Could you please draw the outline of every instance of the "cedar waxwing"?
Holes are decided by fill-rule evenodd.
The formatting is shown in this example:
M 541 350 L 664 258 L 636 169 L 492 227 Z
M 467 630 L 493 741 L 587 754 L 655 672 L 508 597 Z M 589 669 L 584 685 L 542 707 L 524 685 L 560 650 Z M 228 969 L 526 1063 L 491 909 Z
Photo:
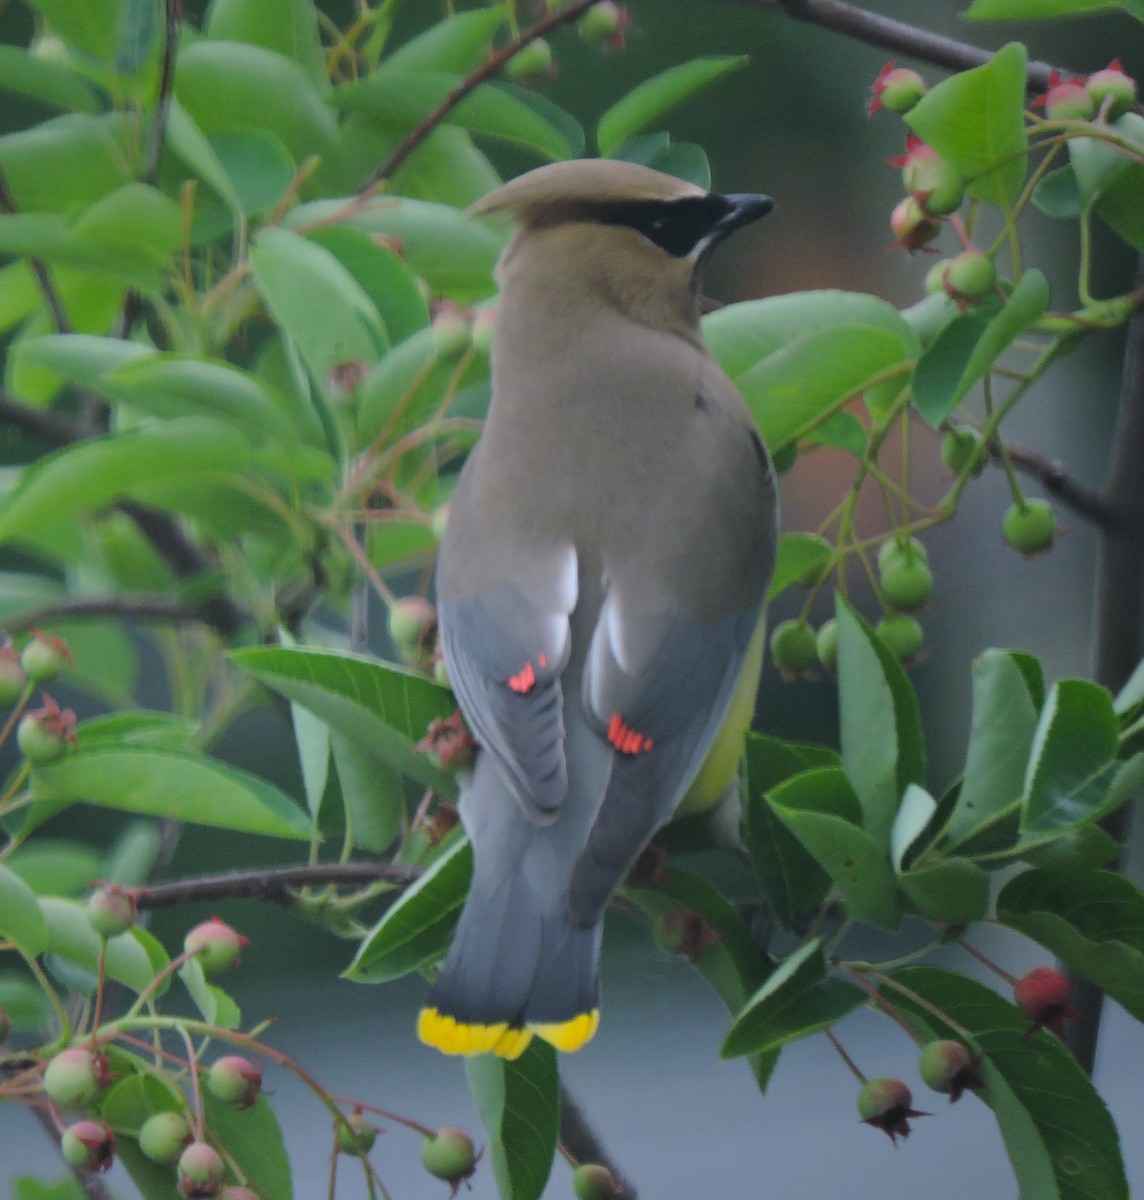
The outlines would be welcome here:
M 678 808 L 715 802 L 734 781 L 762 667 L 765 595 L 777 547 L 777 502 L 772 464 L 744 400 L 704 347 L 699 324 L 699 276 L 712 248 L 733 230 L 766 214 L 774 202 L 762 195 L 718 195 L 654 170 L 620 161 L 585 160 L 542 166 L 478 201 L 475 213 L 510 212 L 521 227 L 497 264 L 500 293 L 492 367 L 492 400 L 483 434 L 459 476 L 436 574 L 439 622 L 448 675 L 480 750 L 459 809 L 475 853 L 472 884 L 452 945 L 418 1021 L 421 1039 L 447 1053 L 520 1055 L 534 1034 L 567 1052 L 592 1038 L 599 1020 L 598 958 L 604 909 L 649 840 Z

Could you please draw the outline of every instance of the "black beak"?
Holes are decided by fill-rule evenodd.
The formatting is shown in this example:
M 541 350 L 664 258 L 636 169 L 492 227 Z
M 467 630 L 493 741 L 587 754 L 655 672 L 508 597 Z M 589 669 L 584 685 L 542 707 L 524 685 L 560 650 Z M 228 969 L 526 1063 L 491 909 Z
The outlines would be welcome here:
M 734 231 L 768 214 L 775 207 L 775 202 L 771 197 L 760 194 L 742 193 L 744 194 L 729 194 L 722 197 L 730 206 L 729 211 L 717 222 L 712 231 L 716 236 L 716 240 L 721 240 Z

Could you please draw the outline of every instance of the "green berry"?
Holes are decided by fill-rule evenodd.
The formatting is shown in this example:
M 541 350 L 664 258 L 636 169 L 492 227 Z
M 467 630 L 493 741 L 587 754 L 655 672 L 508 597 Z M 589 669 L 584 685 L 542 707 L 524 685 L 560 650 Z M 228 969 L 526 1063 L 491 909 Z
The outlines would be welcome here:
M 908 155 L 903 171 L 903 182 L 908 192 L 918 203 L 922 212 L 929 216 L 941 216 L 956 211 L 964 198 L 965 180 L 955 167 L 926 145 Z
M 112 885 L 108 885 L 97 890 L 89 899 L 86 906 L 86 915 L 93 930 L 102 937 L 112 937 L 122 933 L 131 928 L 136 919 L 136 905 L 133 895 L 125 889 Z
M 218 918 L 213 918 L 196 926 L 184 937 L 184 953 L 195 955 L 204 973 L 210 975 L 237 968 L 241 950 L 249 943 L 248 939 L 238 933 Z
M 431 657 L 436 639 L 437 621 L 435 609 L 425 597 L 414 595 L 397 600 L 390 606 L 388 624 L 390 636 L 399 660 L 409 666 L 425 666 Z
M 436 355 L 441 358 L 455 357 L 468 349 L 472 341 L 472 323 L 466 311 L 453 303 L 443 304 L 432 320 L 431 335 Z
M 981 251 L 971 248 L 963 251 L 950 260 L 943 278 L 944 290 L 955 299 L 980 299 L 991 293 L 996 283 L 996 269 L 992 259 Z
M 534 81 L 553 72 L 553 55 L 549 43 L 542 38 L 537 38 L 524 47 L 508 61 L 505 69 L 510 78 L 520 82 Z
M 486 358 L 491 355 L 494 338 L 496 322 L 496 307 L 491 305 L 478 311 L 473 319 L 471 333 L 472 343 L 475 349 Z
M 1043 97 L 1046 114 L 1050 120 L 1068 120 L 1089 121 L 1097 112 L 1097 103 L 1088 89 L 1081 83 L 1070 81 L 1058 84 Z
M 922 607 L 928 600 L 933 588 L 933 577 L 928 565 L 919 558 L 907 559 L 894 558 L 881 574 L 880 581 L 882 590 L 887 600 L 899 611 L 914 611 Z
M 62 1050 L 49 1061 L 44 1076 L 44 1088 L 51 1101 L 63 1108 L 74 1109 L 88 1107 L 110 1081 L 107 1058 L 101 1054 L 94 1054 L 77 1046 Z
M 941 223 L 926 213 L 915 197 L 911 195 L 900 201 L 891 214 L 890 224 L 896 240 L 895 245 L 905 249 L 911 253 L 923 247 L 937 236 L 941 228 Z
M 184 1197 L 205 1198 L 216 1198 L 226 1183 L 226 1167 L 218 1152 L 205 1142 L 192 1142 L 182 1153 L 178 1160 L 177 1175 L 178 1190 Z
M 828 578 L 833 568 L 833 560 L 834 548 L 826 538 L 815 535 L 812 540 L 826 551 L 829 557 L 817 561 L 803 571 L 797 578 L 795 582 L 800 586 L 809 589 L 817 587 Z
M 866 1123 L 887 1133 L 895 1144 L 897 1136 L 908 1137 L 910 1132 L 908 1118 L 929 1115 L 912 1109 L 912 1096 L 909 1088 L 900 1080 L 881 1077 L 867 1080 L 863 1085 L 857 1098 L 857 1105 L 861 1119 Z
M 1026 500 L 1024 506 L 1015 503 L 1008 509 L 1003 520 L 1003 532 L 1006 542 L 1028 558 L 1047 550 L 1052 546 L 1056 531 L 1056 516 L 1049 504 L 1041 499 Z
M 115 1148 L 115 1137 L 111 1127 L 101 1120 L 83 1120 L 64 1129 L 61 1135 L 60 1146 L 62 1156 L 69 1166 L 81 1172 L 96 1172 L 108 1170 L 112 1164 Z
M 974 1073 L 981 1060 L 981 1055 L 974 1055 L 963 1043 L 948 1039 L 930 1042 L 922 1050 L 919 1061 L 919 1074 L 924 1082 L 933 1090 L 950 1095 L 952 1102 L 959 1098 L 966 1087 L 979 1088 L 984 1086 Z
M 431 519 L 431 531 L 436 542 L 439 543 L 443 540 L 447 525 L 449 510 L 449 504 L 447 503 L 439 506 L 434 512 Z
M 1110 66 L 1088 77 L 1085 86 L 1098 110 L 1111 97 L 1106 119 L 1113 121 L 1117 119 L 1130 109 L 1136 100 L 1136 82 L 1122 70 L 1117 59 Z
M 12 647 L 4 646 L 0 648 L 0 708 L 8 708 L 15 704 L 23 692 L 27 683 L 27 677 L 21 662 L 21 657 Z
M 611 0 L 601 0 L 583 15 L 577 24 L 577 30 L 582 39 L 588 42 L 609 42 L 622 47 L 622 40 L 631 20 L 628 10 Z
M 838 655 L 838 630 L 836 620 L 832 618 L 825 622 L 818 631 L 816 637 L 816 651 L 818 659 L 822 666 L 828 670 L 833 671 L 837 669 Z
M 260 1197 L 250 1189 L 242 1186 L 226 1186 L 219 1194 L 218 1200 L 260 1200 Z
M 924 287 L 927 294 L 943 293 L 945 289 L 944 273 L 949 264 L 951 259 L 941 259 L 934 263 L 925 276 Z
M 875 627 L 875 632 L 891 652 L 903 662 L 910 662 L 916 657 L 922 646 L 924 639 L 922 628 L 918 621 L 909 615 L 897 613 L 882 618 Z
M 967 469 L 977 456 L 978 449 L 982 441 L 981 435 L 970 426 L 956 426 L 949 429 L 943 437 L 940 449 L 941 458 L 946 467 L 955 474 L 960 475 Z M 979 475 L 984 471 L 985 459 L 983 455 L 974 470 L 974 475 Z
M 772 656 L 784 679 L 789 679 L 810 669 L 816 661 L 816 644 L 814 631 L 807 621 L 802 619 L 792 619 L 780 623 L 775 627 L 770 640 Z
M 207 1076 L 207 1088 L 215 1098 L 241 1109 L 249 1108 L 257 1100 L 262 1084 L 262 1069 L 243 1056 L 231 1055 L 216 1060 L 209 1069 Z
M 172 1164 L 178 1160 L 184 1148 L 192 1142 L 193 1136 L 188 1121 L 182 1114 L 175 1112 L 161 1112 L 149 1117 L 139 1129 L 138 1138 L 140 1150 L 151 1161 L 165 1165 Z
M 873 86 L 868 112 L 871 116 L 882 109 L 898 113 L 904 113 L 913 107 L 926 93 L 926 85 L 919 73 L 909 68 L 894 67 L 892 60 L 884 66 Z
M 599 1164 L 582 1164 L 573 1171 L 572 1179 L 573 1193 L 577 1200 L 617 1200 L 621 1195 L 619 1186 L 615 1178 L 607 1168 Z
M 345 1116 L 344 1122 L 339 1121 L 336 1127 L 336 1143 L 339 1152 L 358 1157 L 366 1157 L 376 1141 L 377 1129 L 370 1124 L 362 1114 L 355 1112 Z
M 421 1157 L 425 1169 L 436 1178 L 453 1183 L 466 1179 L 474 1173 L 477 1158 L 472 1141 L 462 1130 L 452 1127 L 443 1127 L 433 1135 L 425 1138 L 422 1145 Z
M 69 709 L 60 709 L 59 705 L 45 693 L 43 707 L 25 714 L 17 726 L 16 737 L 20 749 L 31 764 L 50 762 L 61 757 L 75 741 L 75 713 Z
M 877 561 L 879 573 L 884 574 L 898 561 L 912 561 L 917 560 L 928 564 L 928 552 L 923 544 L 915 538 L 893 536 L 883 541 L 878 550 Z
M 33 630 L 32 640 L 26 645 L 21 655 L 21 664 L 28 678 L 37 683 L 47 682 L 59 675 L 62 671 L 74 665 L 74 658 L 66 642 L 61 638 L 46 634 L 39 630 Z

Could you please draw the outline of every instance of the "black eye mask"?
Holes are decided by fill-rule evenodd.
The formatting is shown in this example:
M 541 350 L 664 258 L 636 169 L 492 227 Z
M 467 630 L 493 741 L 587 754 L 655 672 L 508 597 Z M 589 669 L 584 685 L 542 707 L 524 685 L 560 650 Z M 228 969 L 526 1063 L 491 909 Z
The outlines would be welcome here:
M 633 228 L 671 256 L 678 258 L 686 257 L 732 212 L 733 204 L 721 195 L 712 193 L 705 196 L 687 197 L 671 201 L 631 201 L 602 205 L 595 216 L 602 224 L 621 225 Z

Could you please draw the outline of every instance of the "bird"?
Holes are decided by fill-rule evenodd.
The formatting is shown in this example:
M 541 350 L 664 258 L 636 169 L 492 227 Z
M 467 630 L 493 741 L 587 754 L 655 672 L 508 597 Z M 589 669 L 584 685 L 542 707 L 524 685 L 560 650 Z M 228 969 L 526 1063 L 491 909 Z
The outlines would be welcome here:
M 435 575 L 439 633 L 448 677 L 479 750 L 458 806 L 473 852 L 473 877 L 455 934 L 417 1022 L 420 1040 L 448 1054 L 519 1056 L 536 1036 L 569 1053 L 592 1039 L 599 1024 L 599 960 L 603 913 L 642 850 L 678 809 L 703 809 L 734 785 L 762 669 L 767 589 L 778 539 L 778 505 L 772 461 L 745 401 L 705 348 L 700 327 L 700 283 L 708 256 L 727 235 L 771 211 L 773 199 L 759 194 L 719 194 L 644 166 L 619 160 L 584 159 L 548 164 L 508 181 L 476 203 L 474 215 L 507 214 L 518 226 L 495 267 L 498 289 L 488 419 L 455 484 Z

